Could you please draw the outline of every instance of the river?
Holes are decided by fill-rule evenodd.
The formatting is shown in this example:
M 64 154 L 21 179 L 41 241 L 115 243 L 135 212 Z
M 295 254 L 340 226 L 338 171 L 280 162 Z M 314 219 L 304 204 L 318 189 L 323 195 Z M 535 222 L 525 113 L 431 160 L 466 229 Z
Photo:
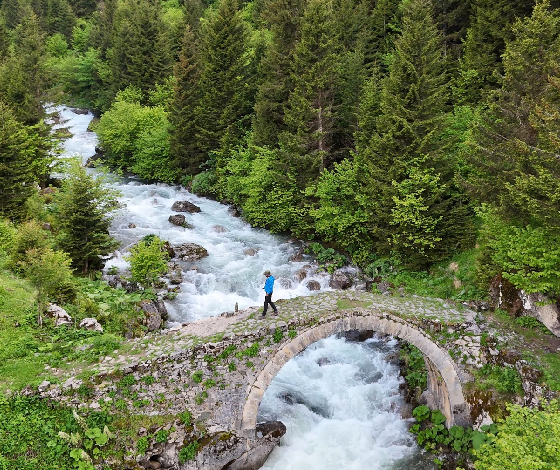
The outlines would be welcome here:
M 399 367 L 385 360 L 385 356 L 398 350 L 396 342 L 374 338 L 364 343 L 353 343 L 341 338 L 332 337 L 318 342 L 286 364 L 267 390 L 259 411 L 259 420 L 279 419 L 286 424 L 287 432 L 263 468 L 279 470 L 380 469 L 395 470 L 432 469 L 407 429 L 409 423 L 402 419 L 398 411 L 403 400 L 399 392 Z M 128 266 L 123 256 L 129 247 L 147 234 L 155 234 L 174 245 L 188 242 L 201 245 L 208 250 L 209 256 L 199 261 L 181 264 L 183 275 L 180 292 L 174 300 L 165 302 L 170 315 L 170 325 L 212 316 L 234 308 L 236 302 L 240 309 L 261 303 L 263 299 L 264 270 L 270 270 L 276 278 L 274 299 L 312 295 L 305 285 L 311 280 L 319 281 L 322 291 L 329 289 L 327 275 L 311 272 L 301 282 L 295 274 L 301 269 L 312 264 L 312 257 L 306 256 L 298 263 L 288 259 L 299 250 L 299 245 L 286 236 L 274 235 L 263 229 L 256 229 L 230 214 L 227 206 L 192 194 L 180 187 L 163 184 L 146 184 L 133 177 L 113 176 L 112 185 L 120 191 L 123 208 L 116 214 L 110 233 L 121 242 L 121 248 L 107 264 L 106 269 L 113 267 L 123 270 Z M 78 156 L 84 162 L 95 153 L 96 134 L 86 131 L 93 114 L 77 114 L 70 108 L 59 105 L 56 109 L 62 121 L 56 127 L 68 128 L 73 136 L 64 142 L 64 156 Z M 202 208 L 200 213 L 184 214 L 193 228 L 177 227 L 168 222 L 172 204 L 178 200 L 187 200 Z M 252 256 L 246 253 L 250 248 L 257 252 Z

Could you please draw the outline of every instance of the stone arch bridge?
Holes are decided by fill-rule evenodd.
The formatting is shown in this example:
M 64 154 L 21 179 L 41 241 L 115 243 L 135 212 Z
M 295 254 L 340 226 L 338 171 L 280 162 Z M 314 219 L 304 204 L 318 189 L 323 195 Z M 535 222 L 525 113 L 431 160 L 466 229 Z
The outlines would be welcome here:
M 428 371 L 427 404 L 444 412 L 448 426 L 456 424 L 466 426 L 471 424 L 470 408 L 462 387 L 473 378 L 452 356 L 458 356 L 450 346 L 456 347 L 456 339 L 464 335 L 477 343 L 475 312 L 441 300 L 416 297 L 395 297 L 355 291 L 331 291 L 312 296 L 278 301 L 279 315 L 260 318 L 260 306 L 209 318 L 164 331 L 159 334 L 129 341 L 124 349 L 128 352 L 106 357 L 87 374 L 88 380 L 71 377 L 58 384 L 42 388 L 41 396 L 96 410 L 105 409 L 142 416 L 165 416 L 172 420 L 170 439 L 163 446 L 153 441 L 145 456 L 135 456 L 136 468 L 150 468 L 151 462 L 158 462 L 163 468 L 232 470 L 259 468 L 283 433 L 282 425 L 258 425 L 257 420 L 258 408 L 267 387 L 286 362 L 312 344 L 331 335 L 356 330 L 366 330 L 397 337 L 418 347 L 424 356 Z M 194 460 L 180 465 L 178 457 L 181 448 L 194 440 L 199 442 L 199 450 Z M 197 426 L 181 426 L 178 416 L 188 410 Z M 140 427 L 138 436 L 150 431 Z

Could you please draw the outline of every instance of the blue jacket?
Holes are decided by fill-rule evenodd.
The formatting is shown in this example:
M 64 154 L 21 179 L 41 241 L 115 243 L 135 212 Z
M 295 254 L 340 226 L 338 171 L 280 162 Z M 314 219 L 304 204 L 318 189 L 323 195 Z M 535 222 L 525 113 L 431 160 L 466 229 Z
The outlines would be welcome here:
M 264 287 L 265 293 L 268 295 L 273 293 L 273 287 L 275 279 L 271 274 L 266 280 Z

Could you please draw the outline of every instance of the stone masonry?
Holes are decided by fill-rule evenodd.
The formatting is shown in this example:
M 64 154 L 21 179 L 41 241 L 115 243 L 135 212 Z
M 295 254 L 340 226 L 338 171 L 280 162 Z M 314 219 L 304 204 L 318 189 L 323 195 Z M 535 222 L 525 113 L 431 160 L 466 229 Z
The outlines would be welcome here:
M 93 410 L 126 410 L 129 414 L 169 417 L 171 434 L 165 446 L 152 442 L 145 455 L 138 455 L 134 448 L 127 449 L 126 468 L 154 468 L 197 469 L 255 469 L 260 467 L 283 433 L 276 428 L 264 434 L 257 425 L 258 407 L 268 385 L 284 364 L 311 344 L 331 335 L 352 330 L 369 330 L 397 337 L 418 347 L 424 354 L 429 373 L 427 402 L 445 413 L 448 425 L 471 425 L 470 410 L 463 393 L 463 385 L 473 379 L 462 364 L 454 361 L 438 335 L 457 328 L 465 330 L 474 323 L 475 312 L 443 300 L 414 297 L 396 297 L 356 291 L 331 291 L 312 296 L 278 301 L 279 315 L 261 318 L 260 308 L 255 307 L 237 312 L 229 312 L 144 337 L 127 341 L 124 347 L 107 357 L 84 375 L 90 379 L 80 380 L 75 377 L 62 378 L 60 384 L 42 384 L 40 391 L 42 397 Z M 178 455 L 181 448 L 196 440 L 198 444 L 196 456 L 187 462 L 179 463 Z M 197 426 L 181 428 L 178 416 L 188 410 Z

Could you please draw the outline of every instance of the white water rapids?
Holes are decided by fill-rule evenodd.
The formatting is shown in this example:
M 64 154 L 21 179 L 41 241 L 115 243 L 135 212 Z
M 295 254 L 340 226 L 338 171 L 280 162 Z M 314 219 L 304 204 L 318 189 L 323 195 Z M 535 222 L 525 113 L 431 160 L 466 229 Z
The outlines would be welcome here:
M 422 456 L 398 411 L 400 404 L 398 368 L 384 359 L 387 354 L 396 351 L 396 341 L 369 340 L 365 343 L 354 343 L 332 337 L 317 343 L 289 362 L 272 382 L 263 399 L 259 413 L 262 420 L 281 420 L 287 427 L 287 432 L 263 468 L 279 470 L 382 469 L 405 470 L 433 468 Z M 276 278 L 274 299 L 311 295 L 305 284 L 311 280 L 319 281 L 322 290 L 328 289 L 328 276 L 318 273 L 309 275 L 300 283 L 295 273 L 313 260 L 307 256 L 302 262 L 291 262 L 288 258 L 300 248 L 285 236 L 273 235 L 265 230 L 254 228 L 228 213 L 228 207 L 217 202 L 196 196 L 179 187 L 162 184 L 145 184 L 134 178 L 116 177 L 112 185 L 121 192 L 123 207 L 116 216 L 110 232 L 121 242 L 120 251 L 105 267 L 126 268 L 127 263 L 123 257 L 127 248 L 147 234 L 155 234 L 174 245 L 196 243 L 207 249 L 210 256 L 192 263 L 182 263 L 183 281 L 176 299 L 166 302 L 172 324 L 209 317 L 234 308 L 236 301 L 240 309 L 262 303 L 264 278 L 261 273 L 268 268 Z M 92 118 L 92 114 L 77 114 L 70 108 L 60 106 L 54 109 L 62 120 L 56 127 L 68 128 L 73 136 L 64 142 L 65 157 L 79 156 L 84 162 L 95 153 L 96 135 L 86 130 Z M 201 208 L 201 212 L 193 214 L 184 213 L 192 229 L 177 227 L 168 222 L 172 204 L 178 200 L 188 200 Z M 256 255 L 250 256 L 244 253 L 248 248 L 257 250 Z

